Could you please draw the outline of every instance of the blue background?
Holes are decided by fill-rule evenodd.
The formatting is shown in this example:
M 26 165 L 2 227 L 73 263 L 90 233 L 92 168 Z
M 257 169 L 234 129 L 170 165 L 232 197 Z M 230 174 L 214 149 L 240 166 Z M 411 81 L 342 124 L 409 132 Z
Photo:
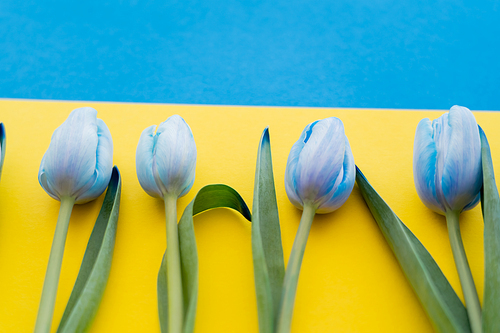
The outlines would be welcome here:
M 15 98 L 246 105 L 449 109 L 455 103 L 476 110 L 500 110 L 500 1 L 403 1 L 399 0 L 277 1 L 192 1 L 37 1 L 1 0 L 0 5 L 0 97 Z

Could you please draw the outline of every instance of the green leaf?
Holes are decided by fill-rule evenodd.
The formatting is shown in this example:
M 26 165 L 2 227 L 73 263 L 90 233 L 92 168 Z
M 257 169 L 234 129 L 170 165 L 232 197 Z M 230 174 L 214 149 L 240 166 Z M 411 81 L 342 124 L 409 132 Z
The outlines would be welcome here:
M 262 133 L 258 151 L 254 188 L 252 219 L 252 246 L 255 284 L 258 310 L 259 328 L 260 333 L 270 333 L 274 331 L 275 322 L 279 307 L 285 270 L 278 211 L 273 174 L 271 152 L 268 127 Z
M 500 199 L 496 184 L 490 149 L 486 136 L 481 128 L 479 128 L 481 138 L 482 154 L 483 186 L 481 197 L 481 204 L 483 212 L 484 222 L 484 254 L 485 274 L 484 293 L 482 317 L 483 327 L 483 332 L 487 333 L 492 332 L 498 332 L 498 321 L 500 317 L 500 218 Z
M 110 271 L 115 241 L 117 223 L 119 212 L 121 188 L 121 178 L 117 167 L 115 165 L 103 203 L 91 235 L 84 256 L 80 270 L 57 331 L 59 333 L 64 333 L 85 332 L 89 329 L 96 314 L 106 286 Z
M 162 261 L 158 275 L 157 280 L 157 287 L 158 309 L 161 333 L 168 333 L 168 296 L 167 273 L 167 268 L 166 253 L 165 251 Z
M 184 211 L 178 226 L 179 230 L 179 236 L 181 263 L 184 306 L 184 313 L 185 315 L 183 329 L 183 333 L 190 333 L 194 331 L 194 327 L 196 311 L 198 287 L 198 260 L 196 242 L 194 231 L 193 216 L 201 213 L 207 210 L 224 207 L 233 209 L 241 213 L 247 220 L 251 221 L 251 214 L 246 204 L 239 194 L 229 186 L 218 184 L 216 185 L 207 185 L 200 190 Z M 158 306 L 161 330 L 164 333 L 168 332 L 168 305 L 166 271 L 166 262 L 165 255 L 158 276 Z
M 5 128 L 3 124 L 4 123 L 0 123 L 0 167 L 0 179 L 1 177 L 2 169 L 4 161 L 5 156 L 6 142 Z
M 359 169 L 357 167 L 356 180 L 363 197 L 385 238 L 392 250 L 410 284 L 415 292 L 428 316 L 433 324 L 436 331 L 445 333 L 456 332 L 470 332 L 469 320 L 464 306 L 433 258 L 421 243 L 403 223 L 373 188 Z

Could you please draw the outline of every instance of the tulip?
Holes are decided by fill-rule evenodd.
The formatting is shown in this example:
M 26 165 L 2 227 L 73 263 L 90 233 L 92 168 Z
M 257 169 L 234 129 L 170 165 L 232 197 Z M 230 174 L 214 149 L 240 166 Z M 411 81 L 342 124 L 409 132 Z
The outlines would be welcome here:
M 472 113 L 466 107 L 453 106 L 450 111 L 432 122 L 427 118 L 420 121 L 415 134 L 413 168 L 414 180 L 418 195 L 425 205 L 433 211 L 446 216 L 447 224 L 451 246 L 461 283 L 471 326 L 473 332 L 481 332 L 481 309 L 461 238 L 459 224 L 459 215 L 462 211 L 473 208 L 479 202 L 482 179 L 481 142 L 477 123 Z
M 196 161 L 197 153 L 193 135 L 189 127 L 182 117 L 175 115 L 168 118 L 166 121 L 159 125 L 155 133 L 156 126 L 154 125 L 147 128 L 142 132 L 136 152 L 136 169 L 138 178 L 141 186 L 150 196 L 164 198 L 165 195 L 170 194 L 180 197 L 186 194 L 191 188 L 194 182 Z
M 142 132 L 136 152 L 136 170 L 139 182 L 142 187 L 149 195 L 163 199 L 166 213 L 167 235 L 167 248 L 166 253 L 167 275 L 168 305 L 168 332 L 173 333 L 178 333 L 182 332 L 184 306 L 183 308 L 182 282 L 177 221 L 177 199 L 187 193 L 191 188 L 194 182 L 197 151 L 192 132 L 181 116 L 174 115 L 158 126 L 155 134 L 156 126 L 150 126 Z
M 74 109 L 66 121 L 59 127 L 54 132 L 48 149 L 43 157 L 40 167 L 38 176 L 41 187 L 53 198 L 61 201 L 61 205 L 43 288 L 35 329 L 35 333 L 50 332 L 53 313 L 65 243 L 71 212 L 75 203 L 79 204 L 88 202 L 95 199 L 103 193 L 109 182 L 113 167 L 112 162 L 113 146 L 110 131 L 102 120 L 96 118 L 97 111 L 89 107 Z
M 75 109 L 68 118 L 53 134 L 49 147 L 42 160 L 39 171 L 39 182 L 43 189 L 53 198 L 60 201 L 65 197 L 73 198 L 78 205 L 94 200 L 104 192 L 111 178 L 112 168 L 113 143 L 109 129 L 101 119 L 96 119 L 97 111 L 89 107 Z
M 285 188 L 289 199 L 298 209 L 303 209 L 305 204 L 314 206 L 317 213 L 329 213 L 339 208 L 347 199 L 352 191 L 355 180 L 355 164 L 348 140 L 345 135 L 343 125 L 340 119 L 332 117 L 323 120 L 314 122 L 306 126 L 299 139 L 293 146 L 288 158 L 285 174 Z
M 339 208 L 348 198 L 354 186 L 355 178 L 355 164 L 348 140 L 345 134 L 342 120 L 333 117 L 314 122 L 306 126 L 299 139 L 293 146 L 288 158 L 285 175 L 285 187 L 289 200 L 298 208 L 303 210 L 302 216 L 286 270 L 285 275 L 276 332 L 283 333 L 290 332 L 291 322 L 295 297 L 301 265 L 309 232 L 316 213 L 329 213 Z
M 436 212 L 445 215 L 447 211 L 461 211 L 473 208 L 478 202 L 480 198 L 479 194 L 482 184 L 481 143 L 477 124 L 473 115 L 466 107 L 453 106 L 450 111 L 432 122 L 427 118 L 420 121 L 416 131 L 414 146 L 414 161 L 413 168 L 415 185 L 419 196 L 426 206 Z

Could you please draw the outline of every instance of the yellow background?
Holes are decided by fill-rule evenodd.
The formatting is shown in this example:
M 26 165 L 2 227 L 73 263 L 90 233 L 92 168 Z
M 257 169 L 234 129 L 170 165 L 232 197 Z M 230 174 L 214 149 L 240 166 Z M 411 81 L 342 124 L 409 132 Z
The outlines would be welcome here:
M 123 185 L 115 251 L 109 281 L 91 332 L 159 332 L 156 299 L 156 278 L 166 243 L 164 208 L 162 201 L 148 196 L 139 185 L 135 169 L 135 150 L 142 130 L 151 125 L 159 124 L 175 113 L 181 115 L 192 128 L 198 151 L 196 179 L 192 190 L 177 203 L 179 216 L 198 190 L 206 184 L 223 183 L 237 189 L 251 209 L 257 149 L 262 130 L 269 125 L 285 261 L 289 256 L 301 213 L 287 200 L 283 179 L 289 150 L 307 124 L 318 119 L 335 116 L 342 120 L 357 164 L 374 187 L 429 250 L 459 295 L 463 299 L 449 244 L 444 218 L 432 212 L 421 203 L 413 186 L 412 157 L 414 133 L 418 122 L 424 117 L 435 118 L 444 113 L 436 111 L 239 107 L 1 100 L 0 105 L 0 122 L 4 123 L 7 135 L 6 159 L 0 184 L 0 332 L 32 332 L 60 203 L 49 197 L 40 186 L 37 179 L 39 165 L 53 132 L 67 117 L 71 110 L 84 106 L 94 107 L 110 129 L 114 144 L 114 162 L 121 171 Z M 432 332 L 432 327 L 360 195 L 356 185 L 346 204 L 334 213 L 316 216 L 309 238 L 301 271 L 292 326 L 292 332 Z M 199 255 L 199 295 L 195 332 L 258 332 L 251 249 L 250 223 L 231 210 L 219 209 L 197 216 L 194 221 Z M 54 317 L 54 332 L 73 287 L 88 240 L 103 199 L 102 195 L 97 201 L 74 207 L 66 245 Z M 474 278 L 481 300 L 483 291 L 483 224 L 479 206 L 461 215 L 462 234 Z M 500 175 L 500 113 L 476 112 L 475 117 L 489 137 L 496 173 Z

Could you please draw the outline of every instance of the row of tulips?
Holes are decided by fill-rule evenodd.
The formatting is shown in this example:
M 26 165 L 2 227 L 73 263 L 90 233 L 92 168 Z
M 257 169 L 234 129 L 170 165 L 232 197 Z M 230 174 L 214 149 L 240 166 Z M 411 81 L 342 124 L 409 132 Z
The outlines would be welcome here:
M 437 331 L 444 332 L 496 332 L 500 327 L 494 319 L 500 316 L 500 280 L 500 274 L 496 274 L 500 252 L 500 201 L 494 180 L 488 144 L 472 113 L 467 108 L 454 106 L 450 111 L 434 121 L 425 118 L 418 124 L 415 137 L 413 174 L 418 195 L 427 207 L 438 213 L 446 216 L 450 241 L 465 300 L 465 308 L 428 252 L 378 195 L 355 164 L 342 122 L 337 118 L 329 118 L 308 124 L 290 151 L 285 172 L 285 189 L 291 203 L 303 212 L 287 266 L 285 270 L 277 207 L 268 128 L 264 130 L 258 152 L 252 215 L 236 190 L 224 185 L 209 185 L 201 189 L 185 210 L 181 220 L 177 222 L 177 200 L 191 189 L 194 182 L 197 152 L 192 132 L 181 116 L 174 115 L 158 126 L 150 126 L 141 133 L 136 153 L 136 171 L 141 186 L 149 195 L 164 200 L 167 226 L 167 248 L 158 275 L 158 307 L 161 331 L 172 333 L 194 331 L 198 278 L 196 243 L 192 222 L 195 215 L 212 208 L 225 207 L 234 209 L 252 222 L 252 247 L 260 333 L 290 332 L 293 309 L 299 274 L 309 232 L 316 213 L 329 213 L 339 208 L 348 198 L 356 181 L 368 206 Z M 73 206 L 96 199 L 108 188 L 104 202 L 89 242 L 76 283 L 57 332 L 83 332 L 89 329 L 105 287 L 111 264 L 120 200 L 121 179 L 117 168 L 112 164 L 113 144 L 110 131 L 93 108 L 75 109 L 63 124 L 55 130 L 50 145 L 41 162 L 38 181 L 44 190 L 61 204 L 34 332 L 50 332 L 67 230 Z M 485 240 L 486 277 L 485 288 L 494 296 L 486 298 L 483 314 L 462 243 L 458 221 L 460 212 L 473 208 L 481 200 L 485 216 L 485 229 L 492 232 Z M 0 123 L 0 174 L 5 154 L 5 129 Z

